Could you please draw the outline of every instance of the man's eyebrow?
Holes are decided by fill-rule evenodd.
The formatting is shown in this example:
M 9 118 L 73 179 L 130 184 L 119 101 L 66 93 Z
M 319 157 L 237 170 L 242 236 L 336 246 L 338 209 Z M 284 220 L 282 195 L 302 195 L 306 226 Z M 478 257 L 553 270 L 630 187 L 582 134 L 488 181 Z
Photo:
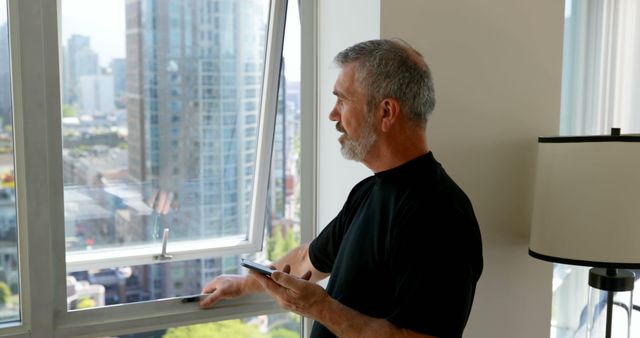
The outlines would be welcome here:
M 335 89 L 334 89 L 332 93 L 336 96 L 340 98 L 345 98 L 345 97 L 344 93 L 341 92 Z

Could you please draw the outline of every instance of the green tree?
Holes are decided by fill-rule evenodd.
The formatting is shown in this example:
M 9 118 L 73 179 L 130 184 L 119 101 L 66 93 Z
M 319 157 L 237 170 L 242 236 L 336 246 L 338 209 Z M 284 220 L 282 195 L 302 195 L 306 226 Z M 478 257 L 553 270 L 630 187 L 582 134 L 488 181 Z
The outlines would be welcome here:
M 12 294 L 10 289 L 8 285 L 4 282 L 0 282 L 0 306 L 4 306 L 8 304 L 10 301 Z
M 64 104 L 62 114 L 63 112 L 63 117 L 75 117 L 77 116 L 77 112 L 75 108 L 73 106 L 69 105 L 65 105 Z
M 85 297 L 81 299 L 80 299 L 76 307 L 78 309 L 84 309 L 96 307 L 97 304 L 95 300 L 90 297 Z
M 282 225 L 277 223 L 274 227 L 271 237 L 267 240 L 267 249 L 268 259 L 271 261 L 276 261 L 286 253 L 285 243 L 284 239 L 282 235 Z
M 300 333 L 283 328 L 279 328 L 274 330 L 270 333 L 270 338 L 300 338 Z
M 298 241 L 296 238 L 293 226 L 287 227 L 287 231 L 284 238 L 284 247 L 285 253 L 290 251 L 298 246 Z
M 300 338 L 301 316 L 294 313 L 289 312 L 285 313 L 273 314 L 269 316 L 269 328 L 270 338 Z
M 291 250 L 298 246 L 298 240 L 296 237 L 293 227 L 287 227 L 286 232 L 284 238 L 282 234 L 283 232 L 283 224 L 276 224 L 274 227 L 273 233 L 267 241 L 267 253 L 269 261 L 275 261 L 279 259 Z
M 254 325 L 245 323 L 238 319 L 212 323 L 200 324 L 169 329 L 163 337 L 164 338 L 227 338 L 231 337 L 238 338 L 268 338 L 270 337 L 260 332 L 258 328 Z

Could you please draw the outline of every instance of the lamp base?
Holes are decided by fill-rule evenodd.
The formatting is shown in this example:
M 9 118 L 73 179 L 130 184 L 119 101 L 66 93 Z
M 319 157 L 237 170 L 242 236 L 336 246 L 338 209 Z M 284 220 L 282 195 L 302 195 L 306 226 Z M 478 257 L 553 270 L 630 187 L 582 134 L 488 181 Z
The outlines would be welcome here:
M 626 326 L 616 325 L 616 336 L 621 336 L 620 333 L 629 338 L 629 332 L 631 320 L 632 306 L 632 294 L 634 286 L 635 274 L 629 270 L 610 268 L 591 268 L 589 272 L 589 284 L 593 289 L 590 290 L 589 305 L 589 324 L 587 337 L 592 338 L 611 338 L 613 327 L 613 312 L 614 307 L 620 310 L 623 310 L 626 318 Z M 602 313 L 606 314 L 604 325 L 599 324 Z M 616 317 L 619 322 L 621 313 Z
M 623 269 L 607 268 L 591 268 L 589 271 L 589 286 L 602 290 L 609 291 L 630 291 L 634 289 L 635 274 L 631 271 Z

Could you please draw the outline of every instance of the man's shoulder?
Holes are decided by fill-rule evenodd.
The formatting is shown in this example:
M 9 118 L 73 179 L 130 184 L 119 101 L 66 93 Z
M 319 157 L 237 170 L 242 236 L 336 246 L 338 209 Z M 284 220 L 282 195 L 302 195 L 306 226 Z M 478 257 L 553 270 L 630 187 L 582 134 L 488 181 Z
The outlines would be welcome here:
M 356 194 L 362 193 L 371 190 L 375 184 L 375 176 L 370 176 L 363 179 L 354 185 L 352 189 L 351 188 L 350 196 Z

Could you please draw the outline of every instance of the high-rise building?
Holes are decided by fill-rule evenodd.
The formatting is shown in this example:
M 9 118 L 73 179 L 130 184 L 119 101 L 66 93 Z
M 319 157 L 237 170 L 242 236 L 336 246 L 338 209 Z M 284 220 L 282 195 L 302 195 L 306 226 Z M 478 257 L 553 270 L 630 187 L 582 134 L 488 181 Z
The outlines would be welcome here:
M 109 64 L 113 78 L 113 82 L 114 88 L 113 88 L 115 100 L 115 106 L 118 108 L 124 108 L 125 79 L 125 58 L 114 58 Z
M 7 24 L 5 23 L 0 26 L 0 118 L 2 119 L 0 127 L 12 124 L 12 105 L 11 94 L 10 71 L 9 45 Z
M 63 54 L 64 79 L 63 92 L 63 102 L 67 105 L 73 105 L 77 103 L 79 98 L 78 88 L 80 77 L 86 75 L 99 75 L 98 54 L 91 49 L 90 44 L 90 38 L 86 36 L 74 34 L 68 40 L 66 50 Z
M 114 77 L 110 74 L 100 74 L 98 75 L 83 75 L 79 77 L 77 83 L 78 107 L 81 114 L 92 115 L 103 115 L 111 112 L 115 109 L 114 102 Z
M 162 227 L 170 227 L 173 238 L 197 238 L 244 234 L 249 220 L 256 152 L 259 105 L 265 43 L 264 13 L 267 1 L 257 0 L 198 0 L 160 2 L 128 1 L 126 5 L 127 42 L 126 55 L 126 107 L 128 115 L 129 176 L 144 186 L 143 196 L 149 198 L 162 191 L 171 195 L 175 212 L 166 214 L 159 228 L 144 224 L 147 236 L 157 236 Z M 205 261 L 199 266 L 204 276 L 224 268 L 224 262 Z M 172 276 L 184 272 L 193 276 L 194 268 L 190 263 L 172 263 Z M 175 294 L 194 286 L 185 284 L 188 278 L 178 284 L 161 286 L 169 293 Z M 148 274 L 164 283 L 168 271 L 158 271 Z M 229 260 L 229 264 L 235 267 L 238 262 Z M 155 278 L 150 284 L 158 284 Z
M 288 147 L 287 142 L 286 114 L 287 110 L 286 103 L 286 80 L 284 76 L 284 59 L 283 61 L 280 74 L 278 97 L 276 115 L 276 120 L 273 149 L 270 188 L 271 200 L 273 204 L 270 208 L 272 212 L 272 218 L 281 219 L 285 217 L 285 183 L 287 164 L 287 151 Z

